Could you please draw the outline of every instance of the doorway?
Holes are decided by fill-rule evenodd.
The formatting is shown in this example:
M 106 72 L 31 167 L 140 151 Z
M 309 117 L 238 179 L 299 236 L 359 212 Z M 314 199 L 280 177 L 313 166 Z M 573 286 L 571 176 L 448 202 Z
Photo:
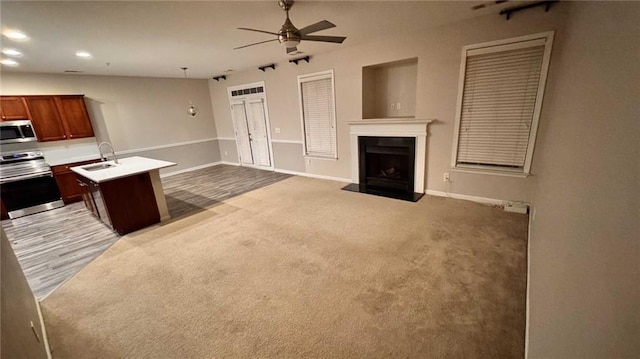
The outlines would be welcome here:
M 240 166 L 253 167 L 263 169 L 273 169 L 272 152 L 270 137 L 269 123 L 264 82 L 237 86 L 228 88 L 229 99 Z

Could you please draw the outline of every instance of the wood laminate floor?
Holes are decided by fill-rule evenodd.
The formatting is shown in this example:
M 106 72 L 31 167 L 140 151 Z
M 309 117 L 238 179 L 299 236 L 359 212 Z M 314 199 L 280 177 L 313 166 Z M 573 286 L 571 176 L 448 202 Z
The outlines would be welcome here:
M 1 222 L 32 289 L 39 300 L 44 298 L 101 254 L 120 238 L 118 234 L 109 229 L 86 210 L 83 203 L 74 203 L 61 208 Z M 229 198 L 286 179 L 289 175 L 249 168 L 224 165 L 219 165 L 168 177 L 162 180 L 169 210 L 174 221 L 193 213 L 203 210 Z

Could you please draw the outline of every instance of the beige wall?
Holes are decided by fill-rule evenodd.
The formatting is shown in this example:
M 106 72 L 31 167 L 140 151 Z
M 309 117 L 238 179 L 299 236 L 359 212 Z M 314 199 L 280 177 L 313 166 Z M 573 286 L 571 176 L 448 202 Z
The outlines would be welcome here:
M 638 62 L 640 53 L 640 3 L 623 2 L 597 3 L 572 3 L 564 36 L 556 43 L 562 51 L 556 51 L 545 103 L 545 120 L 541 125 L 536 157 L 537 181 L 532 200 L 535 213 L 531 225 L 530 252 L 530 317 L 529 358 L 640 358 L 640 193 L 638 168 L 640 163 L 640 66 Z
M 367 119 L 372 118 L 415 117 L 417 69 L 417 59 L 409 59 L 379 66 L 372 66 L 363 68 L 362 88 L 363 118 Z M 391 104 L 396 104 L 401 103 L 400 108 L 395 107 L 392 109 Z
M 125 151 L 130 155 L 139 155 L 129 151 L 181 143 L 187 145 L 171 147 L 171 158 L 158 158 L 177 161 L 183 168 L 183 164 L 202 165 L 219 160 L 219 154 L 217 145 L 210 146 L 194 145 L 189 142 L 204 140 L 213 140 L 217 137 L 207 82 L 206 80 L 124 77 L 41 74 L 33 74 L 9 72 L 2 74 L 1 89 L 0 93 L 4 95 L 69 94 L 85 94 L 87 107 L 96 133 L 96 142 L 107 141 L 112 143 L 116 152 Z M 186 116 L 188 101 L 187 90 L 200 111 L 199 115 L 194 118 Z M 59 141 L 42 146 L 64 146 L 68 141 Z
M 47 358 L 47 352 L 43 341 L 44 337 L 41 326 L 36 300 L 28 284 L 17 259 L 3 229 L 0 229 L 0 278 L 0 358 Z M 32 331 L 31 324 L 32 322 L 40 341 L 37 340 Z
M 448 190 L 441 178 L 444 172 L 451 172 L 450 192 L 497 199 L 531 201 L 531 191 L 536 173 L 534 156 L 534 175 L 526 179 L 500 176 L 454 172 L 450 169 L 461 54 L 464 45 L 546 31 L 561 29 L 567 16 L 568 4 L 556 4 L 552 12 L 528 11 L 520 13 L 509 21 L 495 14 L 435 29 L 383 39 L 362 45 L 348 48 L 330 44 L 325 45 L 335 47 L 336 51 L 316 56 L 311 55 L 310 63 L 301 62 L 298 66 L 287 63 L 289 57 L 283 52 L 275 70 L 268 69 L 265 73 L 253 70 L 228 74 L 227 81 L 209 81 L 219 137 L 233 137 L 233 129 L 226 91 L 226 87 L 260 81 L 265 81 L 273 139 L 302 141 L 302 134 L 296 75 L 335 69 L 338 151 L 338 161 L 303 160 L 302 155 L 288 160 L 299 162 L 304 161 L 304 172 L 340 178 L 351 178 L 349 134 L 348 122 L 362 119 L 362 67 L 418 57 L 415 114 L 418 119 L 437 119 L 430 127 L 428 142 L 426 188 L 437 191 Z M 280 134 L 275 133 L 276 126 L 282 130 Z M 283 163 L 277 157 L 274 163 Z M 277 46 L 272 43 L 260 46 Z M 299 47 L 304 52 L 304 43 Z
M 450 192 L 481 197 L 532 202 L 534 215 L 530 244 L 530 331 L 528 337 L 528 358 L 572 358 L 637 357 L 639 353 L 640 299 L 638 280 L 640 268 L 638 161 L 640 157 L 638 97 L 639 92 L 638 41 L 638 3 L 573 3 L 561 2 L 546 13 L 535 9 L 518 13 L 509 20 L 493 15 L 411 35 L 388 39 L 312 57 L 310 64 L 290 65 L 284 55 L 276 70 L 263 73 L 255 70 L 230 74 L 226 83 L 209 81 L 217 126 L 221 136 L 234 137 L 225 87 L 265 80 L 274 139 L 302 140 L 296 75 L 335 69 L 338 127 L 338 161 L 303 161 L 307 173 L 350 178 L 348 122 L 362 118 L 362 67 L 418 56 L 416 118 L 437 119 L 430 127 L 427 164 L 427 189 L 445 191 L 441 173 L 450 171 L 461 50 L 464 45 L 553 30 L 555 40 L 531 176 L 526 179 L 478 174 L 451 172 Z M 281 134 L 275 134 L 274 127 L 281 128 Z

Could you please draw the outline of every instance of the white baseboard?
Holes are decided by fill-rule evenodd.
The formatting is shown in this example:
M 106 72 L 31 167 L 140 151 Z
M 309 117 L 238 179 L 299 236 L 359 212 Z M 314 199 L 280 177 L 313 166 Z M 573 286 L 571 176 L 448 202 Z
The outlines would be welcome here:
M 511 202 L 511 201 L 482 197 L 453 193 L 449 193 L 441 191 L 431 190 L 427 189 L 426 194 L 435 196 L 446 197 L 457 199 L 467 200 L 484 204 L 503 206 Z
M 240 166 L 241 164 L 237 162 L 221 161 L 216 163 L 219 164 L 230 165 L 235 166 Z
M 261 168 L 256 166 L 257 167 L 249 167 L 252 168 L 276 172 L 281 173 L 294 175 L 335 181 L 341 182 L 350 183 L 353 181 L 349 178 L 346 178 L 330 176 L 301 172 L 282 169 L 265 168 Z M 182 170 L 166 173 L 161 175 L 160 177 L 163 178 L 196 170 L 219 165 L 223 165 L 240 166 L 240 163 L 236 162 L 218 161 L 202 165 L 188 168 Z
M 41 340 L 42 340 L 44 345 L 47 356 L 48 359 L 52 359 L 51 351 L 49 346 L 48 337 L 44 320 L 41 309 L 40 303 L 35 296 L 33 298 L 36 304 L 36 306 L 40 324 L 42 336 Z
M 530 261 L 531 257 L 530 251 L 531 247 L 531 230 L 532 222 L 534 219 L 534 213 L 535 209 L 531 208 L 528 215 L 529 217 L 528 225 L 527 248 L 527 265 L 526 288 L 526 303 L 525 332 L 524 358 L 529 359 L 529 353 L 530 317 L 530 279 L 531 265 Z
M 226 164 L 224 162 L 220 161 L 216 162 L 214 162 L 198 166 L 188 168 L 181 170 L 170 172 L 160 175 L 161 178 L 169 177 L 172 176 L 192 171 L 205 168 L 214 166 L 222 164 Z
M 277 168 L 273 171 L 280 173 L 288 174 L 307 177 L 320 179 L 336 181 L 341 182 L 350 183 L 353 181 L 349 178 L 347 178 L 328 176 L 324 175 L 314 174 L 304 172 L 292 171 L 290 170 L 278 169 Z

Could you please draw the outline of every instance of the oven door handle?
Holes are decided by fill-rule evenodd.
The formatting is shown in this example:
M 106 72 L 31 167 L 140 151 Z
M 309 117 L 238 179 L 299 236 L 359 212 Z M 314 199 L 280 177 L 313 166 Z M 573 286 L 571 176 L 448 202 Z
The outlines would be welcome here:
M 0 184 L 3 184 L 8 183 L 37 178 L 49 176 L 53 177 L 53 173 L 50 171 L 46 171 L 48 172 L 42 172 L 35 174 L 31 174 L 12 177 L 6 179 L 2 179 L 0 180 Z

